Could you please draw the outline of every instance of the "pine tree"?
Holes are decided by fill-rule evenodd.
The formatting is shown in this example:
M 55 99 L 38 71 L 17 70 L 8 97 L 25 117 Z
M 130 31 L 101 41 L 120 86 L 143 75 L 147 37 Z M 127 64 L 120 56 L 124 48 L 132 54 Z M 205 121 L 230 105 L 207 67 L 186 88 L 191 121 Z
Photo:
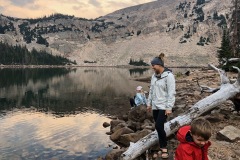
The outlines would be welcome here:
M 232 49 L 230 43 L 229 34 L 227 30 L 228 29 L 224 29 L 221 43 L 221 46 L 218 51 L 218 58 L 220 66 L 223 67 L 223 65 L 225 65 L 224 63 L 226 62 L 227 64 L 226 65 L 228 66 L 228 59 L 232 57 Z
M 205 2 L 205 0 L 197 0 L 196 4 L 199 5 L 206 3 Z
M 240 58 L 240 32 L 239 34 L 240 26 L 240 0 L 234 0 L 232 1 L 234 10 L 233 10 L 232 14 L 232 18 L 230 20 L 230 29 L 229 27 L 232 36 L 230 38 L 231 45 L 233 53 L 233 57 L 238 58 Z
M 72 64 L 70 63 L 76 64 L 76 62 L 73 62 L 66 58 L 59 56 L 53 56 L 53 55 L 48 53 L 45 51 L 37 51 L 34 47 L 33 49 L 30 53 L 26 47 L 25 45 L 24 47 L 18 46 L 12 46 L 8 44 L 0 42 L 0 64 L 9 65 L 15 65 L 13 64 L 20 65 L 59 65 Z

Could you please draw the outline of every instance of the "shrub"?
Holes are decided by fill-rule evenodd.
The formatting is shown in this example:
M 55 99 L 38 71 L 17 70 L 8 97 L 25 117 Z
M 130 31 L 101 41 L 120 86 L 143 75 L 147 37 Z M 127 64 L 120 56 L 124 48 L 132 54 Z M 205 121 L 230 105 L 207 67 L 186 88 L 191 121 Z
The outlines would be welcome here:
M 141 59 L 138 61 L 137 61 L 130 59 L 129 65 L 140 66 L 148 66 L 150 65 L 146 63 Z

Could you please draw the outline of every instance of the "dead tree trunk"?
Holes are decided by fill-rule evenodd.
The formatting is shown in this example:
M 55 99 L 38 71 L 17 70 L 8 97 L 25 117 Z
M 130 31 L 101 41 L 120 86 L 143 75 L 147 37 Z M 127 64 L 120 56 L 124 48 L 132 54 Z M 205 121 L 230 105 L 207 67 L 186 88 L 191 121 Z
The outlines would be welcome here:
M 183 114 L 178 116 L 170 121 L 166 122 L 164 126 L 167 136 L 168 136 L 176 132 L 179 128 L 181 126 L 189 124 L 192 120 L 209 111 L 213 109 L 220 104 L 233 97 L 238 93 L 240 92 L 240 71 L 237 67 L 233 67 L 238 70 L 238 77 L 237 81 L 233 84 L 230 84 L 230 82 L 224 71 L 219 69 L 212 65 L 209 66 L 213 68 L 213 69 L 219 72 L 221 80 L 221 85 L 219 90 L 213 94 L 199 101 L 187 111 Z M 130 145 L 128 149 L 121 155 L 121 159 L 126 160 L 131 160 L 139 156 L 152 146 L 158 143 L 158 136 L 156 131 L 155 131 L 144 137 L 135 143 L 130 143 Z

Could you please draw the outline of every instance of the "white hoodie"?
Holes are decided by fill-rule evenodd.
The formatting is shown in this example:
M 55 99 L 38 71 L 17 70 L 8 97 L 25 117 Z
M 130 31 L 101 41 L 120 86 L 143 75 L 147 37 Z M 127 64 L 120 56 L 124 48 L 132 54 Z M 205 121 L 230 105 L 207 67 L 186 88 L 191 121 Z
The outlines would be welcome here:
M 173 73 L 166 68 L 162 74 L 158 77 L 156 77 L 156 74 L 153 74 L 151 80 L 151 84 L 148 98 L 147 105 L 148 106 L 152 106 L 152 110 L 159 110 L 157 109 L 166 110 L 172 110 L 173 107 L 175 102 L 175 93 L 176 95 L 175 86 L 175 79 Z

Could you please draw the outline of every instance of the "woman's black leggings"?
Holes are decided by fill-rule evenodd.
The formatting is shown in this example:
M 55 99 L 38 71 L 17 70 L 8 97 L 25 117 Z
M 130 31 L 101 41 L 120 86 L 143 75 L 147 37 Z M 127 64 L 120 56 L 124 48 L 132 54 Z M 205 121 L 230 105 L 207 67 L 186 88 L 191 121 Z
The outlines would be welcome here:
M 167 116 L 166 114 L 165 116 L 165 110 L 153 110 L 153 116 L 155 123 L 155 127 L 157 131 L 158 135 L 160 148 L 166 148 L 167 146 L 167 142 L 166 133 L 164 129 L 164 123 L 166 122 Z

